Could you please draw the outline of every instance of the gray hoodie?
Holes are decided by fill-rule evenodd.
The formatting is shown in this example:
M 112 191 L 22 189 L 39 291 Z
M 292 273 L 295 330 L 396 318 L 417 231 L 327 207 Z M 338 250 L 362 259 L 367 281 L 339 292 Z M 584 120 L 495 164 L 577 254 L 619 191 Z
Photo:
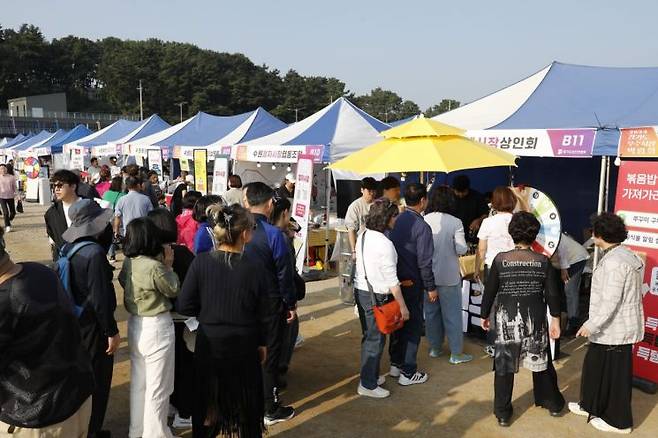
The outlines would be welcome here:
M 594 271 L 592 279 L 589 318 L 583 325 L 591 332 L 589 340 L 597 344 L 614 345 L 633 344 L 643 339 L 644 333 L 644 321 L 642 299 L 642 277 L 644 265 L 641 259 L 627 247 L 620 245 L 605 254 Z

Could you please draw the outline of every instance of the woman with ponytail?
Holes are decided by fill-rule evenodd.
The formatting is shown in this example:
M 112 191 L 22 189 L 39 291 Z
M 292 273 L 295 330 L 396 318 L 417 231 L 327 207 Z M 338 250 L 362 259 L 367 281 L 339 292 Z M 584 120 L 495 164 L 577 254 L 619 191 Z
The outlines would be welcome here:
M 227 206 L 213 205 L 207 209 L 208 222 L 212 223 L 217 249 L 197 256 L 188 270 L 177 304 L 177 311 L 182 314 L 197 317 L 199 324 L 195 348 L 195 391 L 197 395 L 193 412 L 193 437 L 223 436 L 247 438 L 261 437 L 263 432 L 264 402 L 261 364 L 266 358 L 266 340 L 263 321 L 270 317 L 265 311 L 267 298 L 262 274 L 263 267 L 242 257 L 244 245 L 249 242 L 254 228 L 254 218 L 247 210 L 238 205 Z

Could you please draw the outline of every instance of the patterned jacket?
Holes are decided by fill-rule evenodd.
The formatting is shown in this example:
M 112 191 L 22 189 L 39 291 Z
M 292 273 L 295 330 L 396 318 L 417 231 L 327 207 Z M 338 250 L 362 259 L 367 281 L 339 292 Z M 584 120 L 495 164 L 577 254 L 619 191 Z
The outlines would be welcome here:
M 641 287 L 642 286 L 643 261 L 627 247 L 620 245 L 605 254 L 594 271 L 592 279 L 589 318 L 583 325 L 591 332 L 589 340 L 595 343 L 609 345 L 616 345 L 633 344 L 643 339 L 644 333 L 644 323 Z

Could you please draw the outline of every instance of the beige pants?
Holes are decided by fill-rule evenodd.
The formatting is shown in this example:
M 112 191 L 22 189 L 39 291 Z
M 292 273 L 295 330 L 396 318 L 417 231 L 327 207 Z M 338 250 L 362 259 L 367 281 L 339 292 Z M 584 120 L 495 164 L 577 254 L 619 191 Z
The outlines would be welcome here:
M 70 417 L 62 422 L 46 427 L 37 429 L 33 428 L 28 428 L 14 427 L 0 421 L 0 438 L 86 438 L 87 436 L 90 417 L 91 413 L 92 400 L 91 395 L 82 405 L 78 411 Z

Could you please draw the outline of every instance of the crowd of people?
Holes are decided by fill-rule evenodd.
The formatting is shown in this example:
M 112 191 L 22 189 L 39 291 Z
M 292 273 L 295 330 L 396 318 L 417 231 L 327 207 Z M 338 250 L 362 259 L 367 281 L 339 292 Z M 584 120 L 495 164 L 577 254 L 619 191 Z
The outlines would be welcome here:
M 490 194 L 491 204 L 487 205 L 486 198 L 470 188 L 470 182 L 465 175 L 458 175 L 451 186 L 435 187 L 428 193 L 424 184 L 407 183 L 401 200 L 399 183 L 389 177 L 378 184 L 373 178 L 364 178 L 361 183 L 361 196 L 348 207 L 346 221 L 354 262 L 355 300 L 362 326 L 361 364 L 358 394 L 375 398 L 387 398 L 391 393 L 382 386 L 386 381 L 379 369 L 387 338 L 376 322 L 375 309 L 393 300 L 398 302 L 403 326 L 389 335 L 390 376 L 398 379 L 399 385 L 406 386 L 426 383 L 430 376 L 417 368 L 418 348 L 423 329 L 427 337 L 430 358 L 443 356 L 444 337 L 448 339 L 449 362 L 456 365 L 471 361 L 473 357 L 463 352 L 462 303 L 462 278 L 458 258 L 468 251 L 469 243 L 475 247 L 475 280 L 483 283 L 481 312 L 482 328 L 488 333 L 486 350 L 493 359 L 494 381 L 494 413 L 501 427 L 509 426 L 513 415 L 512 400 L 514 377 L 521 367 L 532 371 L 535 404 L 548 410 L 551 416 L 560 416 L 566 402 L 560 392 L 549 340 L 572 334 L 589 338 L 588 351 L 583 366 L 580 401 L 568 404 L 570 412 L 588 417 L 588 422 L 600 431 L 626 433 L 632 431 L 631 395 L 632 373 L 632 345 L 643 338 L 643 316 L 641 287 L 642 263 L 640 257 L 621 244 L 628 238 L 625 224 L 619 216 L 605 212 L 592 219 L 592 241 L 604 253 L 592 276 L 589 317 L 583 323 L 579 317 L 580 280 L 590 254 L 565 232 L 552 259 L 530 249 L 540 230 L 540 222 L 530 211 L 520 189 L 499 186 Z M 560 317 L 563 310 L 568 312 L 567 332 L 562 334 Z
M 173 429 L 192 428 L 194 437 L 225 436 L 258 437 L 271 425 L 294 418 L 295 410 L 280 399 L 298 335 L 297 303 L 305 297 L 305 283 L 295 268 L 290 198 L 294 195 L 294 176 L 289 174 L 278 192 L 261 181 L 243 185 L 237 174 L 229 177 L 229 190 L 223 195 L 204 195 L 191 189 L 184 175 L 163 190 L 156 176 L 135 165 L 99 167 L 96 159 L 85 183 L 75 171 L 59 170 L 50 178 L 56 199 L 44 216 L 56 270 L 34 263 L 12 263 L 0 237 L 0 435 L 27 436 L 108 437 L 103 425 L 111 387 L 114 356 L 121 343 L 115 314 L 117 303 L 113 282 L 117 250 L 121 248 L 125 257 L 118 276 L 127 313 L 131 376 L 129 437 L 173 438 L 168 417 L 174 407 Z M 581 324 L 577 314 L 579 283 L 586 259 L 566 243 L 554 261 L 530 249 L 541 227 L 515 190 L 501 186 L 491 193 L 491 208 L 464 175 L 455 178 L 453 186 L 428 189 L 424 184 L 406 183 L 403 194 L 397 178 L 361 180 L 361 196 L 350 205 L 346 218 L 354 264 L 355 301 L 363 333 L 358 394 L 374 398 L 389 397 L 380 363 L 389 337 L 390 376 L 402 386 L 424 384 L 430 376 L 418 367 L 417 358 L 422 333 L 427 334 L 430 358 L 442 357 L 446 337 L 450 364 L 458 365 L 474 360 L 463 348 L 460 257 L 477 244 L 476 278 L 484 283 L 481 315 L 493 359 L 494 381 L 494 412 L 500 426 L 509 426 L 513 411 L 511 402 L 515 374 L 523 367 L 533 372 L 535 403 L 558 417 L 565 407 L 548 341 L 562 336 L 560 324 L 561 300 L 566 291 L 570 330 L 590 340 L 583 368 L 580 400 L 568 404 L 570 412 L 585 416 L 599 430 L 629 432 L 632 427 L 631 396 L 631 347 L 643 337 L 641 260 L 621 243 L 627 238 L 624 223 L 619 217 L 605 212 L 593 219 L 593 241 L 604 253 L 593 274 L 589 318 Z M 398 302 L 402 326 L 387 336 L 377 324 L 376 309 L 392 301 Z M 162 202 L 164 190 L 173 194 L 170 208 Z

